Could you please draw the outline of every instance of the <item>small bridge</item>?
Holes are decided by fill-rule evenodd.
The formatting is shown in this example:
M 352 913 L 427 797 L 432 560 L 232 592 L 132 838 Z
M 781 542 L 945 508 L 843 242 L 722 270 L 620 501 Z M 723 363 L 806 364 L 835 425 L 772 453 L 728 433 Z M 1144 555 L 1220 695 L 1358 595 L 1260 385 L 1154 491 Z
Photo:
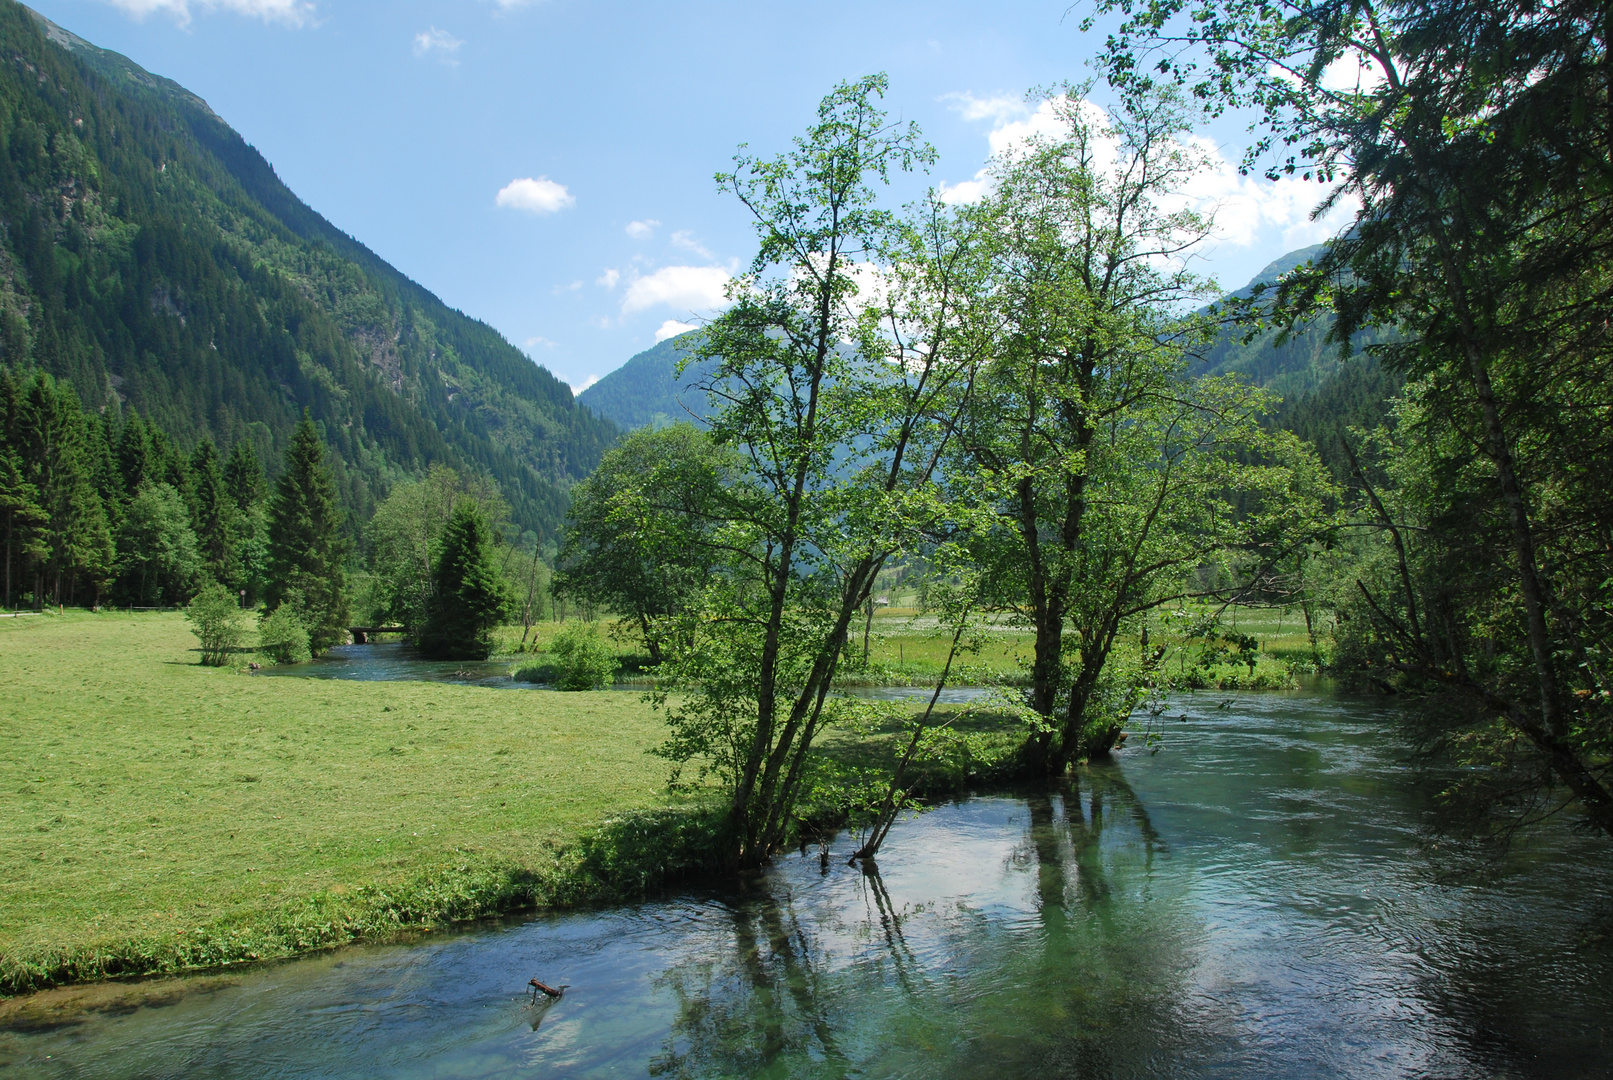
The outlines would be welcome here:
M 366 644 L 370 636 L 381 634 L 401 634 L 406 632 L 406 628 L 401 626 L 379 626 L 375 627 L 349 627 L 354 644 Z

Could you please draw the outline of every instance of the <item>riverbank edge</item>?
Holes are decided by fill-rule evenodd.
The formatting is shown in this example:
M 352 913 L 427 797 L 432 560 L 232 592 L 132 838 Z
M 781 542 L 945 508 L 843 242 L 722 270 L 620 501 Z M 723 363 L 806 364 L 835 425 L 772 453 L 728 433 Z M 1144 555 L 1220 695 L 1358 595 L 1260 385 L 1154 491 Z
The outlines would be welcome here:
M 543 844 L 529 862 L 487 862 L 434 868 L 397 883 L 364 885 L 344 891 L 327 890 L 259 913 L 216 921 L 171 933 L 26 953 L 0 953 L 0 1002 L 58 988 L 109 981 L 198 974 L 294 958 L 351 945 L 395 941 L 477 920 L 541 910 L 561 911 L 638 901 L 680 887 L 710 885 L 728 877 L 724 856 L 726 807 L 713 800 L 636 811 L 610 818 L 572 841 Z M 983 757 L 969 757 L 918 769 L 909 784 L 910 805 L 917 808 L 1022 779 L 1017 740 L 1010 740 Z M 852 814 L 834 795 L 804 810 L 797 822 L 799 836 L 820 836 L 843 827 Z
M 721 813 L 715 805 L 701 804 L 639 811 L 607 820 L 571 842 L 544 844 L 528 863 L 498 862 L 438 867 L 394 883 L 325 891 L 256 914 L 220 920 L 170 933 L 0 955 L 0 999 L 11 999 L 54 988 L 104 981 L 200 973 L 297 957 L 349 945 L 396 940 L 475 920 L 536 910 L 561 910 L 635 901 L 670 888 L 715 878 L 720 872 Z

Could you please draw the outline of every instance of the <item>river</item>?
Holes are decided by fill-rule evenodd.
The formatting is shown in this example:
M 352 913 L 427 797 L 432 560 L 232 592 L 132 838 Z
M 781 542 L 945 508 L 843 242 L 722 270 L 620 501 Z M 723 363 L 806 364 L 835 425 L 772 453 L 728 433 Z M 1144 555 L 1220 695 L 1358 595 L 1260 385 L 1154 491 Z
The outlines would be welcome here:
M 1057 786 L 977 795 L 900 822 L 875 873 L 844 864 L 853 838 L 781 858 L 769 872 L 733 890 L 684 894 L 623 908 L 502 920 L 409 944 L 363 947 L 228 975 L 150 1006 L 84 1014 L 47 1030 L 0 1032 L 0 1072 L 39 1077 L 811 1077 L 1012 1078 L 1613 1077 L 1613 884 L 1607 843 L 1555 824 L 1527 836 L 1507 859 L 1491 865 L 1418 847 L 1426 811 L 1379 704 L 1324 693 L 1191 696 L 1172 711 L 1160 753 L 1132 749 Z M 570 986 L 560 1000 L 533 1005 L 522 991 L 530 977 Z

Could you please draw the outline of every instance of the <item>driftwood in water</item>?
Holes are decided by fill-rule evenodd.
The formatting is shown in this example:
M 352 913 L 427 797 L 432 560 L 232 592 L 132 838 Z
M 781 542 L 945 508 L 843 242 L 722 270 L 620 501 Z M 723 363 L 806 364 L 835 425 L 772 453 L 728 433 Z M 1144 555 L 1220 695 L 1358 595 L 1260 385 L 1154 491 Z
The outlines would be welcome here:
M 535 978 L 529 980 L 529 985 L 532 989 L 533 1000 L 536 1001 L 537 995 L 541 993 L 552 999 L 557 999 L 561 997 L 568 986 L 564 984 L 557 988 L 548 985 Z

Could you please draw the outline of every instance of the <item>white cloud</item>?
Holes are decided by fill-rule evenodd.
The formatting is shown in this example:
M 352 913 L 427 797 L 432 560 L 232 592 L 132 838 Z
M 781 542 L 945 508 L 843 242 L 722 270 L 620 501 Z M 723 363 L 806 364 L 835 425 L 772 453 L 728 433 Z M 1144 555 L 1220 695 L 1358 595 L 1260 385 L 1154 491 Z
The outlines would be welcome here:
M 1186 183 L 1178 198 L 1164 202 L 1187 206 L 1214 219 L 1213 239 L 1238 247 L 1279 245 L 1284 252 L 1313 244 L 1337 235 L 1353 220 L 1359 205 L 1353 198 L 1341 198 L 1328 213 L 1313 221 L 1311 213 L 1331 189 L 1319 183 L 1288 175 L 1274 182 L 1261 177 L 1242 175 L 1213 142 L 1199 135 L 1187 141 L 1207 160 L 1209 166 Z
M 544 348 L 551 349 L 556 348 L 558 343 L 540 335 L 535 335 L 525 340 L 524 345 L 529 350 L 540 346 Z
M 949 205 L 971 204 L 981 201 L 992 189 L 992 184 L 986 169 L 982 169 L 976 173 L 974 178 L 954 184 L 949 184 L 943 181 L 937 184 L 937 194 L 942 202 Z
M 543 176 L 536 178 L 524 178 L 513 180 L 497 193 L 496 202 L 499 207 L 507 207 L 538 214 L 552 213 L 572 207 L 575 203 L 575 198 L 566 187 Z
M 698 328 L 696 324 L 669 319 L 661 324 L 655 332 L 654 339 L 657 343 L 667 339 Z
M 590 374 L 580 385 L 576 384 L 571 384 L 571 388 L 575 396 L 579 395 L 600 380 L 600 376 L 596 374 Z
M 557 285 L 552 288 L 553 295 L 561 295 L 567 292 L 573 292 L 581 289 L 584 283 L 579 279 L 564 285 Z
M 997 156 L 1022 151 L 1038 140 L 1050 141 L 1064 138 L 1070 130 L 1064 112 L 1068 107 L 1068 99 L 1063 96 L 1040 100 L 1034 109 L 1023 100 L 1000 95 L 982 99 L 967 93 L 953 93 L 942 96 L 967 120 L 993 120 L 993 126 L 987 136 L 991 156 Z M 937 194 L 943 202 L 954 205 L 978 202 L 992 191 L 993 186 L 988 169 L 982 168 L 971 179 L 949 184 L 944 181 L 937 183 Z M 1078 106 L 1088 124 L 1101 131 L 1107 124 L 1107 114 L 1095 104 L 1083 100 Z M 1111 137 L 1099 135 L 1095 141 L 1095 153 L 1100 161 L 1112 160 L 1118 152 L 1118 142 Z
M 967 92 L 954 92 L 942 95 L 941 100 L 952 103 L 951 107 L 967 121 L 974 121 L 989 118 L 1001 124 L 1011 118 L 1022 116 L 1030 111 L 1023 98 L 999 93 L 986 98 L 978 98 Z
M 646 239 L 653 235 L 654 229 L 661 224 L 657 219 L 633 220 L 625 228 L 626 234 L 631 238 L 638 240 Z
M 423 57 L 436 52 L 439 61 L 450 66 L 457 66 L 458 62 L 456 54 L 464 42 L 448 32 L 433 26 L 415 36 L 413 50 L 415 57 Z
M 1317 243 L 1338 234 L 1352 222 L 1359 203 L 1347 198 L 1314 222 L 1309 215 L 1330 191 L 1321 184 L 1289 176 L 1274 182 L 1261 177 L 1241 175 L 1212 140 L 1195 135 L 1184 142 L 1206 162 L 1206 168 L 1187 182 L 1177 194 L 1159 200 L 1167 211 L 1188 208 L 1214 219 L 1213 241 L 1235 247 L 1264 247 L 1287 251 Z M 1020 151 L 1037 139 L 1059 139 L 1069 131 L 1062 112 L 1069 107 L 1067 98 L 1038 101 L 1035 108 L 1002 95 L 981 99 L 962 92 L 945 96 L 965 119 L 993 121 L 987 140 L 993 156 Z M 949 204 L 974 203 L 992 192 L 990 170 L 982 168 L 972 179 L 937 185 L 938 196 Z M 1353 88 L 1359 76 L 1365 86 L 1377 73 L 1351 56 L 1329 65 L 1323 81 Z M 1120 144 L 1113 136 L 1099 135 L 1093 150 L 1098 165 L 1106 166 L 1119 160 Z M 1088 100 L 1078 105 L 1087 124 L 1100 130 L 1110 123 L 1106 112 Z
M 169 14 L 182 27 L 191 21 L 193 11 L 211 12 L 222 10 L 261 19 L 265 22 L 279 22 L 291 26 L 300 27 L 314 21 L 315 6 L 307 0 L 104 0 L 140 20 L 154 13 Z
M 1384 75 L 1375 60 L 1363 54 L 1348 51 L 1328 64 L 1323 70 L 1318 81 L 1322 89 L 1335 92 L 1351 92 L 1370 93 L 1383 83 Z M 1299 86 L 1300 78 L 1288 70 L 1280 69 L 1274 65 L 1268 69 L 1270 75 Z
M 716 255 L 693 238 L 692 230 L 681 230 L 673 233 L 670 239 L 673 246 L 689 251 L 709 260 L 716 260 Z
M 614 289 L 620 279 L 620 272 L 614 268 L 607 268 L 594 283 L 608 290 Z
M 627 314 L 662 305 L 695 311 L 719 309 L 727 305 L 725 289 L 731 275 L 721 267 L 668 266 L 632 281 L 625 292 L 621 306 L 622 313 Z

